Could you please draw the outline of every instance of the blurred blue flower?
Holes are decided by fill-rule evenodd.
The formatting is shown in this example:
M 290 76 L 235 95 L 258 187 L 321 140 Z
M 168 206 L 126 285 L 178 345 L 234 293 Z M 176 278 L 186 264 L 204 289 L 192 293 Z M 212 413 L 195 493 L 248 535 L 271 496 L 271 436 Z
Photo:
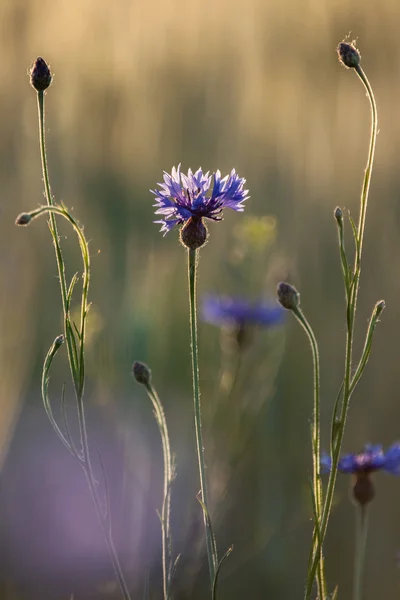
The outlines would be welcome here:
M 203 298 L 202 307 L 202 320 L 218 326 L 225 325 L 235 325 L 241 328 L 247 325 L 257 325 L 267 327 L 281 324 L 284 320 L 285 312 L 282 307 L 276 304 L 269 304 L 262 302 L 252 304 L 245 300 L 241 299 L 224 296 L 219 297 L 210 295 Z
M 161 231 L 167 233 L 176 225 L 186 223 L 191 217 L 202 218 L 207 218 L 217 221 L 222 219 L 223 208 L 230 208 L 236 211 L 244 211 L 243 203 L 248 197 L 248 190 L 244 190 L 245 179 L 239 177 L 233 168 L 230 174 L 221 179 L 221 174 L 219 170 L 214 174 L 204 173 L 200 167 L 194 174 L 190 168 L 186 176 L 180 172 L 180 164 L 177 168 L 173 167 L 171 174 L 164 172 L 164 183 L 158 183 L 161 189 L 150 190 L 156 197 L 156 213 L 165 216 L 162 220 L 154 222 L 162 224 Z M 212 192 L 208 195 L 211 185 L 213 181 Z
M 347 454 L 341 457 L 338 464 L 338 470 L 343 473 L 359 474 L 367 474 L 379 470 L 383 470 L 394 475 L 400 475 L 400 443 L 396 442 L 389 447 L 385 453 L 381 445 L 373 445 L 369 444 L 365 445 L 363 453 Z M 331 468 L 331 457 L 327 454 L 322 452 L 321 459 L 321 467 L 323 472 L 329 472 Z

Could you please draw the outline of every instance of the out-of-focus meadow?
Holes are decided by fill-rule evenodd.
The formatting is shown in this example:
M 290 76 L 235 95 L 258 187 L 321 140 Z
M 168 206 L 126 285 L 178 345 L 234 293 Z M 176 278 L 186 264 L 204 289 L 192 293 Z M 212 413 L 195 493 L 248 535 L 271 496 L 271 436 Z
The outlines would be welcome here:
M 101 452 L 110 490 L 115 538 L 134 598 L 142 598 L 147 585 L 150 598 L 161 598 L 159 510 L 162 490 L 162 448 L 148 398 L 130 376 L 133 359 L 148 362 L 166 411 L 177 467 L 172 516 L 175 552 L 182 554 L 176 577 L 176 599 L 207 597 L 208 576 L 204 550 L 192 414 L 186 259 L 175 230 L 162 239 L 155 224 L 150 191 L 172 165 L 227 172 L 233 167 L 246 178 L 251 196 L 243 215 L 226 211 L 223 224 L 210 223 L 210 241 L 201 252 L 199 294 L 212 292 L 273 299 L 277 282 L 285 278 L 300 288 L 303 307 L 314 327 L 321 347 L 323 447 L 329 450 L 329 419 L 342 376 L 345 327 L 344 301 L 333 209 L 338 204 L 356 216 L 369 136 L 369 107 L 358 78 L 338 65 L 335 46 L 350 30 L 358 39 L 364 67 L 376 93 L 380 122 L 375 170 L 372 181 L 357 327 L 357 349 L 361 348 L 369 314 L 375 302 L 383 297 L 387 303 L 366 374 L 353 398 L 343 449 L 356 452 L 367 442 L 388 444 L 400 438 L 399 353 L 400 309 L 400 212 L 399 208 L 400 90 L 399 6 L 397 0 L 367 1 L 289 0 L 278 2 L 227 0 L 79 1 L 17 0 L 0 4 L 2 70 L 1 105 L 0 386 L 0 543 L 1 597 L 6 600 L 120 598 L 82 472 L 55 436 L 45 416 L 40 399 L 41 366 L 47 349 L 63 328 L 54 254 L 45 218 L 22 230 L 13 225 L 16 215 L 43 202 L 35 93 L 28 85 L 27 68 L 39 54 L 49 62 L 56 77 L 46 97 L 47 147 L 53 192 L 85 226 L 92 254 L 91 318 L 89 324 L 86 402 L 92 450 L 99 480 L 103 477 L 96 450 Z M 216 535 L 221 553 L 233 542 L 235 549 L 221 572 L 220 598 L 284 599 L 302 598 L 311 532 L 308 480 L 311 474 L 310 421 L 312 406 L 312 368 L 308 342 L 289 314 L 284 328 L 257 332 L 249 348 L 234 400 L 218 392 L 226 344 L 217 328 L 203 323 L 200 328 L 200 360 L 206 453 Z M 371 508 L 365 599 L 397 597 L 400 584 L 400 479 L 377 474 L 377 496 Z M 348 478 L 340 476 L 326 548 L 328 577 L 346 599 L 351 591 L 354 512 L 348 496 Z M 74 405 L 65 356 L 56 360 L 50 389 L 57 415 L 63 381 L 67 381 L 66 403 L 74 431 Z M 70 277 L 80 266 L 75 237 L 65 226 L 60 227 Z

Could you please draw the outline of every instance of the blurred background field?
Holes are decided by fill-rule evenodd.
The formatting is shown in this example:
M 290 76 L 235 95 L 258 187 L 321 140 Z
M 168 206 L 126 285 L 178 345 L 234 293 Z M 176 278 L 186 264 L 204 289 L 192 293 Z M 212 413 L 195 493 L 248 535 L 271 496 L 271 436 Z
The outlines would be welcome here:
M 166 411 L 178 473 L 173 493 L 174 550 L 183 555 L 177 572 L 176 599 L 207 598 L 208 577 L 204 552 L 193 429 L 185 253 L 174 231 L 163 239 L 153 222 L 151 189 L 173 165 L 227 172 L 233 167 L 246 178 L 251 196 L 244 215 L 226 212 L 223 224 L 210 224 L 210 241 L 201 252 L 199 294 L 214 292 L 273 300 L 277 282 L 286 278 L 300 288 L 303 306 L 319 338 L 322 363 L 323 447 L 328 449 L 330 414 L 342 377 L 345 327 L 344 301 L 333 211 L 337 203 L 356 217 L 369 133 L 369 107 L 357 77 L 337 64 L 335 45 L 349 32 L 358 37 L 364 67 L 376 93 L 380 123 L 375 169 L 372 182 L 357 327 L 357 349 L 361 348 L 369 314 L 375 302 L 383 297 L 387 302 L 365 377 L 353 397 L 344 450 L 357 451 L 367 442 L 388 444 L 400 438 L 399 366 L 400 151 L 400 49 L 398 39 L 399 4 L 393 0 L 372 1 L 284 0 L 280 3 L 232 0 L 71 1 L 2 0 L 0 13 L 3 84 L 1 88 L 0 355 L 0 597 L 6 600 L 119 598 L 82 472 L 56 438 L 45 417 L 40 398 L 41 367 L 46 351 L 63 328 L 54 255 L 45 218 L 22 230 L 13 225 L 16 215 L 43 202 L 35 96 L 28 84 L 27 68 L 39 54 L 49 62 L 56 77 L 46 97 L 47 148 L 54 196 L 68 205 L 85 228 L 92 252 L 92 312 L 89 326 L 86 406 L 93 453 L 100 449 L 110 487 L 116 540 L 134 598 L 142 598 L 147 585 L 150 599 L 161 598 L 160 535 L 156 511 L 161 505 L 161 446 L 149 403 L 143 390 L 131 380 L 131 365 L 135 358 L 149 363 Z M 215 327 L 205 324 L 200 327 L 200 364 L 207 458 L 216 534 L 221 554 L 232 542 L 236 548 L 221 572 L 220 598 L 285 599 L 302 598 L 311 530 L 308 479 L 312 472 L 309 433 L 312 402 L 311 356 L 304 334 L 289 317 L 284 328 L 255 332 L 235 398 L 217 392 L 226 344 Z M 400 480 L 378 474 L 376 498 L 371 508 L 365 599 L 398 597 L 400 589 Z M 337 495 L 326 547 L 329 582 L 339 584 L 340 598 L 350 598 L 353 554 L 353 508 L 348 497 L 348 478 L 338 479 Z M 75 240 L 68 228 L 60 228 L 71 276 L 80 266 Z M 56 361 L 51 386 L 55 408 L 68 374 L 65 356 Z M 75 423 L 71 386 L 67 388 L 68 415 Z

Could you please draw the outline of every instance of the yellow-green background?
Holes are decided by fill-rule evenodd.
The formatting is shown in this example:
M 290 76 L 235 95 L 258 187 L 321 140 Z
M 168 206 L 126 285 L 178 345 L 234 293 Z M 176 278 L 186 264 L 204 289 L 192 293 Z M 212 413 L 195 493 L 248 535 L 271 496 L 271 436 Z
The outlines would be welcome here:
M 24 230 L 14 227 L 15 215 L 43 202 L 34 91 L 28 86 L 27 68 L 38 54 L 50 62 L 55 79 L 46 97 L 47 146 L 53 191 L 85 226 L 92 254 L 92 317 L 88 342 L 87 405 L 94 457 L 99 446 L 110 484 L 116 539 L 135 599 L 141 598 L 148 579 L 151 598 L 160 598 L 159 531 L 156 511 L 161 501 L 161 448 L 145 392 L 131 381 L 130 370 L 134 358 L 148 361 L 166 410 L 178 473 L 173 495 L 174 550 L 183 554 L 177 573 L 177 598 L 208 598 L 203 547 L 193 433 L 185 253 L 173 231 L 164 240 L 153 223 L 151 189 L 173 165 L 227 172 L 233 167 L 246 178 L 251 196 L 244 215 L 230 212 L 223 223 L 210 225 L 210 241 L 201 253 L 199 290 L 273 299 L 276 282 L 287 278 L 300 289 L 304 308 L 321 343 L 323 446 L 328 447 L 329 417 L 342 375 L 345 330 L 344 305 L 333 210 L 338 203 L 356 217 L 369 136 L 369 108 L 358 78 L 338 65 L 334 48 L 345 35 L 357 36 L 365 68 L 376 93 L 380 121 L 375 170 L 372 181 L 357 326 L 357 357 L 373 303 L 383 297 L 387 303 L 366 374 L 354 395 L 344 445 L 346 451 L 358 451 L 366 441 L 387 445 L 400 437 L 399 358 L 400 238 L 399 234 L 400 62 L 398 1 L 260 0 L 69 1 L 3 0 L 0 6 L 2 72 L 0 90 L 0 370 L 0 535 L 1 598 L 10 599 L 118 598 L 80 468 L 59 444 L 44 416 L 39 393 L 42 360 L 62 325 L 55 262 L 45 218 Z M 236 547 L 221 575 L 220 598 L 301 599 L 311 532 L 308 481 L 311 470 L 309 431 L 312 406 L 311 356 L 304 334 L 289 317 L 285 329 L 258 335 L 247 357 L 251 376 L 233 403 L 219 399 L 217 388 L 221 356 L 218 331 L 207 324 L 200 327 L 200 355 L 207 458 L 216 534 L 221 554 L 232 542 Z M 379 473 L 376 478 L 377 497 L 371 507 L 365 598 L 397 598 L 400 582 L 397 558 L 400 547 L 400 480 Z M 348 498 L 348 480 L 341 476 L 326 547 L 327 571 L 331 588 L 339 581 L 340 598 L 351 598 L 354 510 Z M 60 359 L 54 368 L 52 392 L 56 407 L 64 380 L 73 429 L 73 401 L 66 362 Z M 70 275 L 80 267 L 73 233 L 62 226 L 63 245 Z M 87 524 L 85 549 L 68 524 L 59 525 L 65 515 Z M 67 548 L 72 546 L 71 560 L 54 565 L 52 547 Z M 270 219 L 249 224 L 245 215 Z

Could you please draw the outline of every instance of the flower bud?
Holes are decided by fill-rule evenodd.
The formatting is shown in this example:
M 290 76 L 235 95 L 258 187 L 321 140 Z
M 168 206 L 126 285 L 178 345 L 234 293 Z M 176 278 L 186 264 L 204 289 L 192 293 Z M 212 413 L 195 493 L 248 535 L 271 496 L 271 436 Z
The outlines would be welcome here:
M 180 232 L 180 237 L 182 244 L 188 248 L 193 250 L 197 249 L 201 247 L 205 244 L 207 240 L 208 232 L 206 227 L 202 218 L 193 216 L 189 218 L 182 228 Z
M 15 222 L 15 224 L 21 226 L 25 226 L 29 224 L 32 218 L 30 214 L 28 213 L 21 213 L 17 218 Z
M 132 373 L 137 382 L 144 385 L 148 385 L 151 380 L 151 371 L 147 365 L 138 361 L 135 361 L 132 368 Z
M 288 310 L 293 310 L 297 309 L 300 304 L 300 295 L 295 287 L 285 282 L 280 282 L 277 289 L 277 294 L 278 300 L 283 307 Z
M 64 336 L 65 335 L 61 334 L 55 338 L 54 343 L 54 348 L 58 350 L 62 345 L 64 342 Z
M 46 90 L 50 85 L 52 80 L 52 76 L 49 68 L 47 64 L 43 58 L 38 57 L 33 64 L 30 70 L 30 82 L 32 86 L 36 91 L 40 92 Z
M 361 56 L 359 52 L 353 43 L 343 42 L 338 45 L 337 50 L 338 56 L 341 63 L 347 68 L 355 68 L 359 66 L 361 60 Z
M 379 317 L 381 313 L 382 313 L 386 306 L 385 301 L 383 300 L 381 300 L 376 303 L 375 308 L 376 316 Z
M 340 207 L 336 207 L 334 212 L 334 216 L 339 226 L 340 225 L 341 225 L 343 221 L 343 212 L 341 208 Z
M 369 473 L 364 471 L 360 471 L 355 475 L 353 488 L 352 490 L 354 499 L 359 505 L 363 506 L 371 502 L 375 495 L 375 489 Z

